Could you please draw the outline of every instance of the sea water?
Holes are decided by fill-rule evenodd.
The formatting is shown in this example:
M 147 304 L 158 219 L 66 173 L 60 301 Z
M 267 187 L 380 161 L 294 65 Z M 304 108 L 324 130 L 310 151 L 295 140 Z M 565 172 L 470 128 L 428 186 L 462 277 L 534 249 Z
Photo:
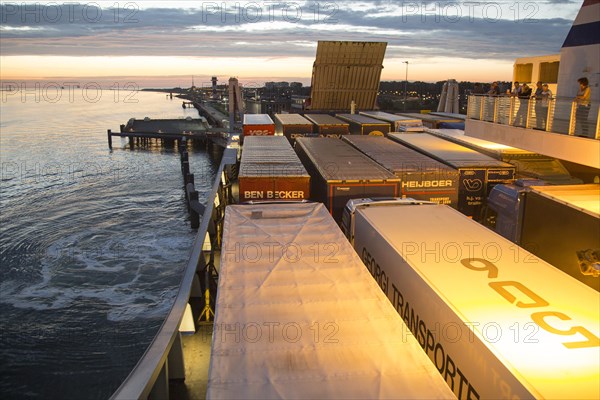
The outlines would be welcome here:
M 184 196 L 179 157 L 176 148 L 155 143 L 130 150 L 125 139 L 113 137 L 113 152 L 108 149 L 106 129 L 116 130 L 130 118 L 165 118 L 198 117 L 197 110 L 181 108 L 181 100 L 169 98 L 162 93 L 105 90 L 91 95 L 80 89 L 70 89 L 57 96 L 59 88 L 53 88 L 57 93 L 3 95 L 0 106 L 0 398 L 104 399 L 110 396 L 133 368 L 156 333 L 174 300 L 195 233 L 190 228 Z M 201 199 L 205 203 L 217 163 L 204 150 L 190 152 L 190 164 Z

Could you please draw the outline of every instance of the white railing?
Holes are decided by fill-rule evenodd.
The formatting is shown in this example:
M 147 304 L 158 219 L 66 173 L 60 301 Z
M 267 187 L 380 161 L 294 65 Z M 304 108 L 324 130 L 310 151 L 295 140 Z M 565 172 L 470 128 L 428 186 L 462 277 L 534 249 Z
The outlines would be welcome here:
M 593 102 L 588 106 L 580 106 L 570 98 L 555 98 L 545 102 L 534 98 L 526 99 L 521 99 L 511 96 L 505 96 L 469 95 L 468 99 L 467 118 L 495 123 L 556 133 L 586 137 L 594 139 L 600 139 L 600 121 L 598 117 L 600 109 L 600 105 Z

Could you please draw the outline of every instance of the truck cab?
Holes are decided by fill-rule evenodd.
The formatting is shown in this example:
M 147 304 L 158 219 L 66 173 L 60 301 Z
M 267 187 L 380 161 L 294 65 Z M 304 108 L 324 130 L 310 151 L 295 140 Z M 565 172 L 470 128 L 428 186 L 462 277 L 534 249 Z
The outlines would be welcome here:
M 358 208 L 376 206 L 390 206 L 405 205 L 428 204 L 435 204 L 435 203 L 427 201 L 416 200 L 412 198 L 386 197 L 376 197 L 372 198 L 366 198 L 352 199 L 348 201 L 343 211 L 341 226 L 342 231 L 352 245 L 353 243 L 354 245 L 355 213 Z

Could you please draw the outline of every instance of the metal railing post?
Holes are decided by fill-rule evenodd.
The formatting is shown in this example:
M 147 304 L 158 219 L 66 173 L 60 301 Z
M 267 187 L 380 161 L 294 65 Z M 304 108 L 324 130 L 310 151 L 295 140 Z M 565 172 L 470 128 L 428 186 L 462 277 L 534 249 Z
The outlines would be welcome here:
M 525 124 L 525 128 L 528 129 L 530 128 L 531 111 L 532 107 L 531 108 L 533 98 L 531 98 L 526 101 L 528 101 L 526 119 Z M 536 119 L 538 118 L 536 114 Z
M 554 115 L 555 103 L 555 99 L 550 99 L 548 105 L 548 109 L 546 117 L 546 122 L 545 131 L 550 132 L 551 132 L 552 126 L 552 122 L 553 118 L 550 117 Z
M 513 125 L 514 119 L 513 114 L 514 116 L 515 101 L 515 97 L 511 97 L 510 99 L 509 112 L 508 125 Z
M 480 113 L 479 120 L 482 121 L 483 121 L 484 113 L 484 104 L 485 96 L 481 96 L 480 107 Z
M 494 97 L 494 107 L 493 122 L 495 123 L 499 122 L 497 120 L 498 112 L 498 108 L 499 100 L 498 102 L 499 97 Z
M 576 115 L 577 103 L 573 100 L 571 107 L 571 111 L 570 115 L 569 124 L 568 135 L 574 135 L 575 131 L 576 119 Z

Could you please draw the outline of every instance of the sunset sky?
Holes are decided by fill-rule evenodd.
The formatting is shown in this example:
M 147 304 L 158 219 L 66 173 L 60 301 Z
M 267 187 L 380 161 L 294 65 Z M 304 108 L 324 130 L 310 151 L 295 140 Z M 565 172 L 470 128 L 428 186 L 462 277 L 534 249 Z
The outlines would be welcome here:
M 309 85 L 318 40 L 384 41 L 388 43 L 381 80 L 405 80 L 405 61 L 409 61 L 408 80 L 438 81 L 450 78 L 474 81 L 511 80 L 513 59 L 520 57 L 558 53 L 583 0 L 552 0 L 529 2 L 500 1 L 490 2 L 461 1 L 413 2 L 373 0 L 325 1 L 140 1 L 52 2 L 19 0 L 14 2 L 2 1 L 0 33 L 0 78 L 5 82 L 21 79 L 74 80 L 84 82 L 95 79 L 133 81 L 142 86 L 189 86 L 193 74 L 196 85 L 209 84 L 209 76 L 216 75 L 222 82 L 235 75 L 245 84 L 276 80 L 300 81 Z

